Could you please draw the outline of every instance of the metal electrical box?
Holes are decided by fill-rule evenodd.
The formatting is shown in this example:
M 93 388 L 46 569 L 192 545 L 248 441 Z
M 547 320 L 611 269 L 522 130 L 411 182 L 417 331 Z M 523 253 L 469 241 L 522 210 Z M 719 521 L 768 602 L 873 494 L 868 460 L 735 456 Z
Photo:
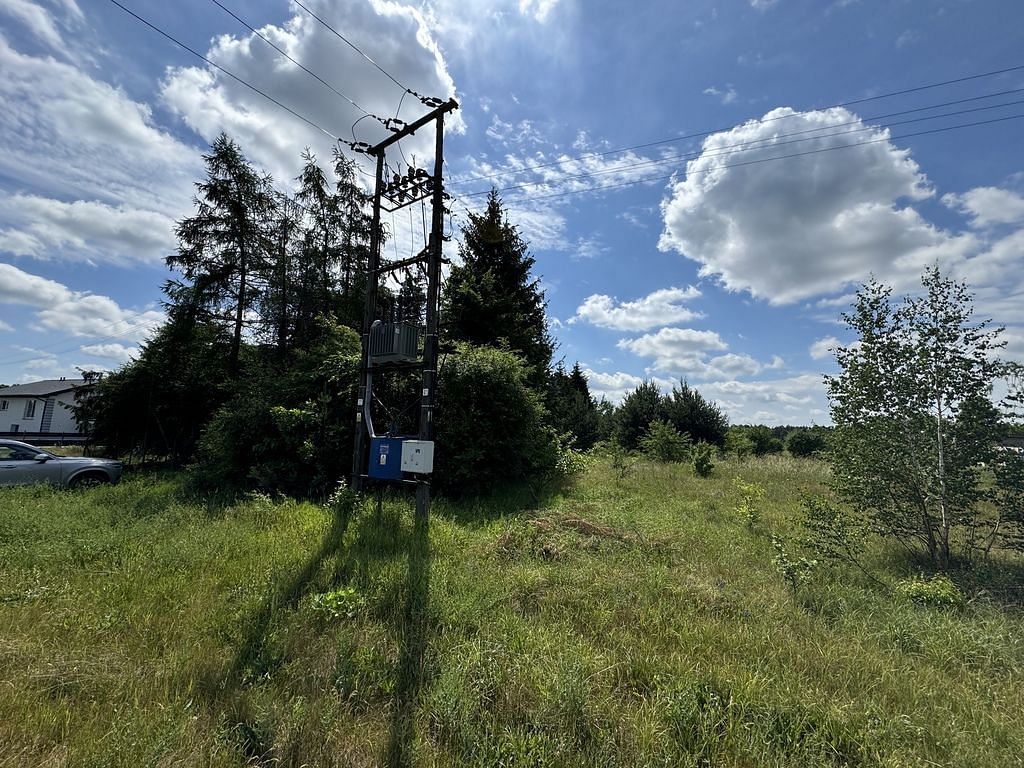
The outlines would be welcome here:
M 402 476 L 402 468 L 403 440 L 399 438 L 376 438 L 371 438 L 368 475 L 373 478 L 385 480 L 399 480 Z
M 401 457 L 401 471 L 419 474 L 428 474 L 433 471 L 434 445 L 433 441 L 413 440 L 406 440 L 402 442 Z
M 369 356 L 372 362 L 376 363 L 413 361 L 418 358 L 419 326 L 410 323 L 400 322 L 393 323 L 375 322 L 371 327 L 369 337 Z

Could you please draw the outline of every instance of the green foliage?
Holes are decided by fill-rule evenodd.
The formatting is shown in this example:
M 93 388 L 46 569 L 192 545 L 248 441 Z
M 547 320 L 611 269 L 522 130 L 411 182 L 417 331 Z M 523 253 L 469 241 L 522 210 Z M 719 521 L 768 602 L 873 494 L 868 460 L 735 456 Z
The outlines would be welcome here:
M 771 535 L 771 544 L 775 554 L 771 561 L 792 593 L 796 593 L 802 587 L 810 582 L 818 564 L 816 559 L 808 559 L 802 556 L 798 558 L 790 553 L 786 540 L 776 535 Z
M 548 384 L 546 403 L 550 423 L 559 434 L 567 434 L 572 436 L 574 446 L 580 450 L 589 450 L 598 439 L 600 417 L 597 410 L 597 405 L 590 393 L 586 378 L 577 362 L 568 374 L 560 362 L 551 373 Z
M 556 470 L 559 449 L 557 437 L 545 424 L 546 414 L 539 396 L 528 384 L 529 368 L 521 358 L 506 350 L 460 344 L 457 353 L 448 357 L 440 372 L 439 404 L 437 424 L 436 475 L 445 491 L 453 494 L 478 493 L 513 481 L 537 479 L 552 475 Z
M 701 441 L 694 446 L 692 453 L 692 464 L 695 474 L 699 477 L 706 478 L 712 474 L 714 467 L 714 447 L 707 442 Z
M 615 412 L 616 430 L 615 434 L 616 440 L 629 450 L 638 450 L 641 446 L 641 441 L 648 432 L 652 423 L 665 420 L 663 405 L 663 397 L 659 388 L 653 381 L 645 381 L 634 390 L 626 394 L 622 402 Z
M 835 490 L 859 512 L 871 518 L 876 529 L 900 540 L 905 546 L 922 548 L 939 567 L 950 567 L 955 542 L 963 541 L 962 556 L 970 559 L 977 551 L 979 538 L 998 534 L 998 523 L 985 515 L 982 467 L 992 460 L 994 444 L 1000 432 L 998 413 L 989 400 L 993 382 L 1003 369 L 992 353 L 1002 345 L 997 340 L 1001 329 L 989 330 L 987 321 L 974 322 L 971 298 L 965 285 L 942 277 L 934 267 L 921 278 L 926 294 L 893 306 L 890 289 L 872 281 L 859 291 L 854 309 L 843 317 L 858 337 L 858 344 L 836 350 L 840 374 L 826 379 L 835 429 L 831 452 Z M 957 540 L 950 534 L 959 527 L 971 533 Z
M 86 379 L 95 384 L 74 410 L 79 424 L 89 425 L 90 440 L 114 456 L 166 458 L 176 465 L 191 460 L 202 431 L 214 412 L 229 396 L 227 361 L 230 347 L 229 337 L 219 326 L 173 316 L 142 347 L 137 357 L 115 372 L 103 375 L 86 374 Z
M 671 392 L 664 398 L 663 405 L 665 416 L 680 432 L 687 433 L 695 443 L 704 442 L 718 446 L 723 446 L 729 427 L 727 418 L 719 407 L 705 399 L 696 389 L 691 387 L 684 380 L 673 386 Z
M 284 361 L 274 356 L 252 364 L 255 374 L 239 385 L 237 395 L 216 412 L 203 432 L 194 474 L 199 487 L 256 487 L 303 497 L 325 496 L 348 471 L 351 461 L 352 440 L 351 405 L 355 399 L 356 372 L 360 363 L 359 340 L 354 331 L 321 318 L 317 346 L 307 351 L 293 351 Z
M 752 454 L 754 449 L 754 443 L 743 427 L 734 426 L 729 428 L 726 434 L 724 447 L 726 452 L 741 460 Z
M 443 331 L 448 339 L 478 346 L 503 346 L 519 355 L 527 366 L 531 387 L 541 389 L 550 366 L 554 343 L 549 333 L 545 313 L 546 301 L 537 278 L 532 277 L 531 272 L 535 262 L 517 228 L 508 221 L 496 191 L 491 191 L 483 214 L 469 213 L 469 221 L 463 228 L 459 251 L 462 263 L 452 267 L 442 299 Z
M 894 590 L 896 595 L 915 604 L 932 607 L 955 609 L 963 609 L 966 604 L 966 597 L 956 584 L 945 574 L 937 574 L 927 579 L 922 576 L 900 581 L 895 585 Z
M 740 494 L 740 501 L 736 509 L 744 519 L 748 528 L 756 527 L 761 518 L 760 506 L 765 494 L 765 490 L 763 486 L 757 483 L 745 481 L 737 477 L 734 482 L 734 486 Z
M 784 442 L 785 449 L 794 457 L 813 457 L 819 455 L 826 450 L 827 446 L 826 432 L 820 428 L 797 428 L 788 433 Z
M 692 444 L 688 435 L 681 434 L 669 421 L 656 421 L 650 422 L 648 432 L 640 441 L 640 449 L 649 456 L 659 461 L 666 462 L 683 462 L 689 458 Z
M 364 605 L 364 600 L 354 587 L 346 586 L 326 592 L 313 595 L 309 601 L 309 610 L 323 621 L 332 621 L 355 618 Z
M 784 446 L 782 440 L 776 436 L 772 429 L 764 425 L 755 425 L 753 426 L 742 426 L 733 428 L 737 433 L 745 436 L 750 441 L 752 454 L 757 457 L 782 453 Z

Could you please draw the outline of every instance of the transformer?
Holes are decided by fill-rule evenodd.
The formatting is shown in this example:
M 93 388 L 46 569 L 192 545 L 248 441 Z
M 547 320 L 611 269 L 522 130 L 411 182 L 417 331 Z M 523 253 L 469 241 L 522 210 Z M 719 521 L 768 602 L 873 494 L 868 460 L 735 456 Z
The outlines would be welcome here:
M 418 360 L 418 343 L 420 330 L 419 326 L 407 322 L 386 323 L 378 321 L 373 323 L 370 330 L 368 354 L 372 363 L 402 362 Z

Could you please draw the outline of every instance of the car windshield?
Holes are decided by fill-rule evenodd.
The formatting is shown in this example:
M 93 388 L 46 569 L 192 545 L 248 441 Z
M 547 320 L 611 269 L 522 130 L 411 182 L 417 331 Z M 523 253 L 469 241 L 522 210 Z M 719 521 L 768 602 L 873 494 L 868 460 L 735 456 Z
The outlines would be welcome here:
M 15 443 L 0 443 L 0 460 L 9 460 L 16 461 L 33 460 L 40 454 L 44 454 L 52 458 L 56 458 L 53 454 L 30 445 Z

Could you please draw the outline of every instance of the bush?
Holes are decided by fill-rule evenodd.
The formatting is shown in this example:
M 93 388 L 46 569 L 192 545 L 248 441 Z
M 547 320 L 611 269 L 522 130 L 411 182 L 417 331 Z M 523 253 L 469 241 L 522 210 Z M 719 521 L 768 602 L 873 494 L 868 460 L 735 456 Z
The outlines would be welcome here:
M 691 442 L 689 435 L 681 433 L 667 421 L 656 420 L 650 423 L 648 433 L 640 441 L 641 450 L 656 460 L 668 463 L 684 461 L 690 456 Z
M 705 442 L 701 441 L 694 447 L 692 455 L 692 464 L 695 474 L 700 477 L 709 477 L 712 473 L 714 466 L 713 458 L 714 450 L 712 446 Z
M 539 395 L 527 385 L 529 368 L 516 353 L 505 350 L 461 344 L 456 354 L 448 358 L 440 371 L 435 476 L 438 485 L 450 494 L 478 493 L 512 481 L 545 479 L 557 474 L 560 451 L 557 435 L 545 426 L 546 413 Z
M 943 608 L 962 609 L 966 604 L 966 599 L 963 593 L 955 583 L 945 574 L 937 574 L 929 579 L 922 577 L 915 577 L 897 583 L 894 589 L 896 595 L 919 605 Z
M 827 445 L 824 431 L 820 429 L 813 429 L 800 428 L 792 430 L 785 438 L 785 448 L 793 457 L 811 457 L 821 453 L 826 449 Z

